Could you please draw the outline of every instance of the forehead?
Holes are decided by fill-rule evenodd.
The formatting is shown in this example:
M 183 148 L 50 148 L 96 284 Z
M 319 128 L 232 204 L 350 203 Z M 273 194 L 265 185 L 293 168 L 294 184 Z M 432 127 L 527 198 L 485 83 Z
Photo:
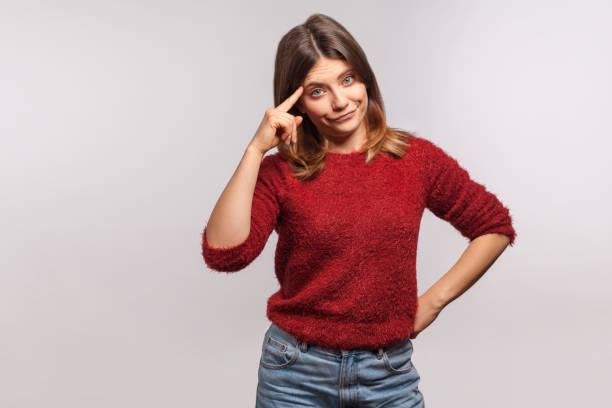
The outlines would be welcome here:
M 335 81 L 338 75 L 352 68 L 346 61 L 338 59 L 333 59 L 321 58 L 309 71 L 304 80 L 304 84 L 307 84 L 312 81 L 320 82 Z

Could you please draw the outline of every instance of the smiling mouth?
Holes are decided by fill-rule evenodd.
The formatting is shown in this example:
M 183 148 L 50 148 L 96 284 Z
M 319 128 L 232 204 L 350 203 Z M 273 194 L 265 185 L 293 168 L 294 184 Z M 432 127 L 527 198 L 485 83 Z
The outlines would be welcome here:
M 343 119 L 351 115 L 355 112 L 355 111 L 355 110 L 348 113 L 337 118 L 331 119 L 334 121 L 342 120 Z

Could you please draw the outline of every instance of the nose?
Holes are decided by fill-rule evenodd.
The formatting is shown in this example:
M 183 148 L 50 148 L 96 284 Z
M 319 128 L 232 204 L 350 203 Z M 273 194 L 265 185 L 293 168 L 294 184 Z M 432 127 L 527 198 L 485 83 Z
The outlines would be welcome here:
M 348 99 L 343 95 L 341 91 L 336 89 L 332 91 L 332 109 L 341 111 L 345 109 L 348 104 Z

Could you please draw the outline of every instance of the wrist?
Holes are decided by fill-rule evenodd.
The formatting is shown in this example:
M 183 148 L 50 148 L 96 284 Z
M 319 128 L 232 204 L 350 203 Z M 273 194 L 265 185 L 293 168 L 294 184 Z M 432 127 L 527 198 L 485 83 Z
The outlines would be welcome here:
M 442 310 L 449 302 L 447 298 L 439 291 L 435 290 L 431 288 L 423 294 L 432 306 L 438 310 Z
M 264 156 L 266 152 L 264 151 L 263 151 L 255 145 L 253 144 L 249 144 L 247 147 L 246 152 L 244 153 L 249 153 L 257 155 L 262 157 Z

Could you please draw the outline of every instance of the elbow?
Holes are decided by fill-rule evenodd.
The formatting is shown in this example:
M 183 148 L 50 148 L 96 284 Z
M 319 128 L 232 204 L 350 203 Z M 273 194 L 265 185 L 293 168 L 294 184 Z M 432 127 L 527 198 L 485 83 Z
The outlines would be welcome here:
M 212 248 L 203 243 L 202 251 L 202 255 L 205 265 L 210 269 L 221 272 L 235 272 L 243 269 L 251 263 L 253 259 L 244 249 L 238 248 L 239 246 L 228 248 Z
M 203 259 L 207 267 L 213 270 L 221 272 L 235 272 L 243 269 L 251 263 L 258 254 L 254 246 L 253 237 L 251 234 L 242 242 L 236 245 L 228 247 L 212 247 L 206 237 L 206 229 L 203 230 L 201 244 Z
M 510 230 L 498 229 L 493 230 L 474 235 L 469 239 L 472 241 L 477 238 L 485 235 L 493 237 L 500 242 L 500 246 L 506 248 L 509 246 L 513 246 L 515 240 L 516 234 L 510 226 Z
M 499 238 L 506 242 L 506 246 L 513 246 L 516 238 L 516 232 L 513 226 L 511 221 L 509 221 L 504 225 L 492 231 L 501 237 Z
M 249 264 L 244 262 L 233 260 L 235 261 L 220 261 L 220 260 L 204 256 L 204 261 L 206 266 L 210 269 L 220 272 L 236 272 L 242 270 Z
M 500 205 L 497 205 L 495 211 L 490 212 L 488 217 L 484 218 L 481 222 L 475 222 L 476 228 L 472 229 L 472 236 L 474 237 L 486 234 L 495 234 L 499 236 L 499 239 L 506 242 L 506 246 L 513 246 L 516 238 L 516 232 L 513 225 L 513 220 L 508 209 Z
M 501 233 L 494 233 L 494 234 L 498 240 L 502 243 L 503 247 L 505 248 L 513 242 L 513 238 L 509 235 Z

